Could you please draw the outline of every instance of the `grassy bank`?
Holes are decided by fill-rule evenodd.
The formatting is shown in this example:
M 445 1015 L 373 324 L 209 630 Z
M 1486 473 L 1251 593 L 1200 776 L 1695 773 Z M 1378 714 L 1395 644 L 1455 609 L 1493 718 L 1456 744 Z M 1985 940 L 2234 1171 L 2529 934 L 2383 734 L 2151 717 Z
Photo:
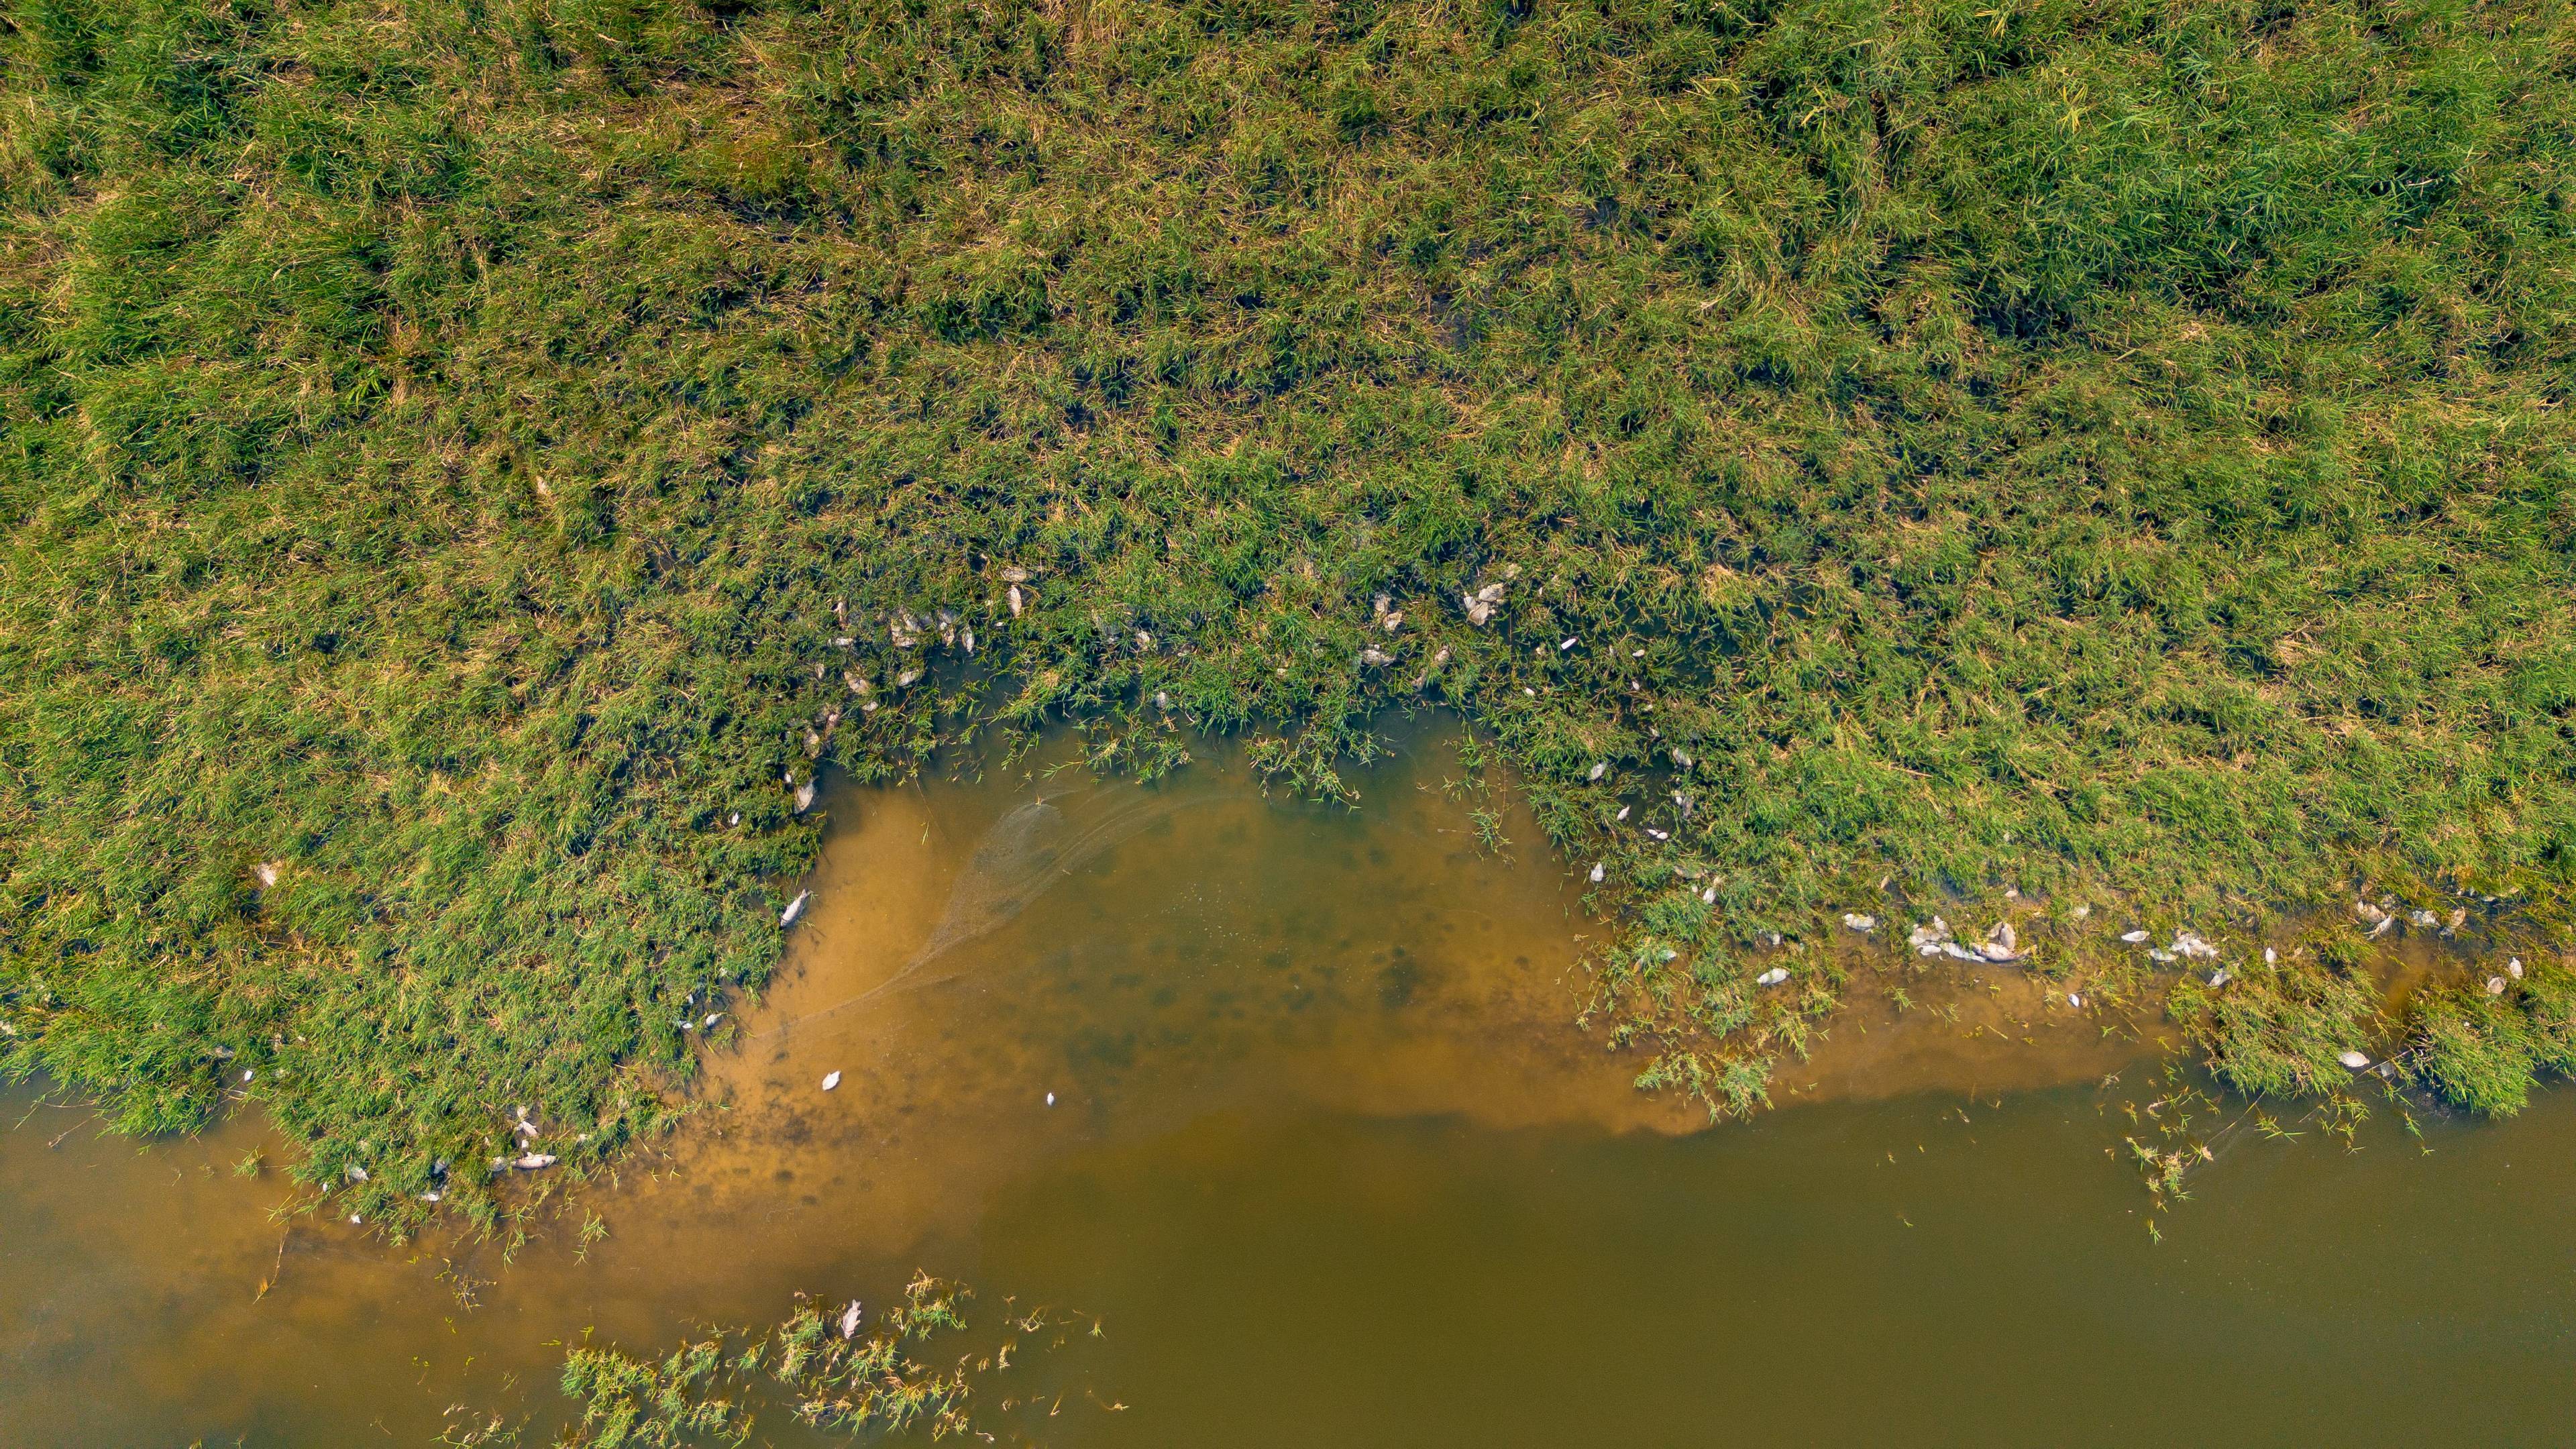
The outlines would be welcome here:
M 1076 720 L 1105 768 L 1155 774 L 1201 729 L 1241 730 L 1295 789 L 1344 790 L 1377 711 L 1424 698 L 1461 707 L 1525 775 L 1546 828 L 1624 927 L 1593 1016 L 1656 1082 L 1743 1105 L 1836 987 L 1812 942 L 1853 909 L 1889 922 L 2046 902 L 2042 969 L 2079 968 L 2076 925 L 2255 933 L 2278 911 L 2466 911 L 2561 945 L 2576 890 L 2576 24 L 2565 4 L 1190 4 L 957 5 L 718 0 L 12 0 L 0 33 L 0 1066 L 56 1072 L 133 1130 L 183 1129 L 240 1092 L 312 1145 L 304 1175 L 394 1225 L 598 1162 L 665 1118 L 708 1014 L 770 971 L 822 811 L 797 808 L 817 768 L 899 777 L 945 738 Z M 2402 1028 L 2498 1063 L 2463 1094 L 2492 1107 L 2568 1055 L 2551 994 L 2514 986 Z M 2363 1029 L 2332 952 L 2290 958 L 2275 1011 L 2190 1005 L 2208 1041 L 2246 1061 Z

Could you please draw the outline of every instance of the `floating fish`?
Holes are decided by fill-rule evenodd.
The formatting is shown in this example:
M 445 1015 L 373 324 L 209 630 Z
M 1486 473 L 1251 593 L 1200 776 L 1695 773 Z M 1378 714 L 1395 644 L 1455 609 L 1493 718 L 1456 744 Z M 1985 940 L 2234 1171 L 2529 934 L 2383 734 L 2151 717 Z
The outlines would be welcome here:
M 558 1161 L 556 1155 L 532 1152 L 515 1159 L 511 1165 L 520 1170 L 532 1171 L 550 1167 Z
M 2081 996 L 2074 993 L 2068 993 L 2067 1000 L 2070 1007 L 2080 1009 L 2083 1004 Z
M 810 890 L 799 893 L 782 912 L 779 924 L 783 927 L 790 925 L 800 916 L 810 896 Z
M 1877 923 L 1873 916 L 1846 912 L 1841 919 L 1845 927 L 1857 932 L 1867 933 L 1874 931 Z
M 823 1091 L 828 1092 L 836 1089 L 842 1078 L 842 1072 L 836 1069 L 828 1073 L 822 1078 L 820 1086 Z
M 841 1337 L 846 1341 L 854 1339 L 863 1321 L 861 1302 L 852 1299 L 838 1319 L 838 1326 Z
M 1589 879 L 1594 883 L 1600 883 L 1605 879 L 1606 871 L 1606 862 L 1596 862 L 1589 874 Z
M 815 784 L 811 781 L 806 781 L 798 787 L 794 795 L 796 813 L 801 814 L 811 808 L 815 798 Z
M 2365 1054 L 2356 1050 L 2346 1050 L 2338 1055 L 2337 1061 L 2349 1070 L 2358 1071 L 2367 1069 L 2371 1064 L 2370 1058 Z

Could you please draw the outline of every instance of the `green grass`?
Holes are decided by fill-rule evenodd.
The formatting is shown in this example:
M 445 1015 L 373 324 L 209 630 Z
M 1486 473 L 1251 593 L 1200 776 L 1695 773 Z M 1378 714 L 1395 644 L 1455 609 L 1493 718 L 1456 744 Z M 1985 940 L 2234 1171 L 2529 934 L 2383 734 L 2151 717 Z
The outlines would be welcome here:
M 1596 1022 L 1639 1053 L 1644 1078 L 1746 1106 L 1836 982 L 1809 952 L 1790 992 L 1756 992 L 1768 933 L 1817 940 L 1836 912 L 2024 894 L 2252 931 L 2272 912 L 2339 907 L 2355 879 L 2427 907 L 2468 891 L 2562 945 L 2576 888 L 2576 25 L 2566 4 L 1674 3 L 868 5 L 826 0 L 5 0 L 0 12 L 0 1039 L 0 1063 L 97 1094 L 126 1129 L 184 1129 L 245 1091 L 308 1146 L 304 1180 L 400 1229 L 448 1159 L 446 1201 L 494 1222 L 515 1106 L 532 1108 L 548 1150 L 577 1172 L 668 1119 L 708 996 L 759 985 L 779 955 L 778 909 L 818 836 L 785 785 L 828 763 L 863 781 L 904 775 L 943 742 L 1073 720 L 1103 768 L 1153 775 L 1200 729 L 1236 730 L 1299 789 L 1349 791 L 1380 711 L 1422 699 L 1460 707 L 1522 773 L 1545 830 L 1627 932 L 1599 964 Z M 892 624 L 947 608 L 974 629 L 990 671 Z M 1460 596 L 1492 581 L 1504 597 L 1480 627 Z

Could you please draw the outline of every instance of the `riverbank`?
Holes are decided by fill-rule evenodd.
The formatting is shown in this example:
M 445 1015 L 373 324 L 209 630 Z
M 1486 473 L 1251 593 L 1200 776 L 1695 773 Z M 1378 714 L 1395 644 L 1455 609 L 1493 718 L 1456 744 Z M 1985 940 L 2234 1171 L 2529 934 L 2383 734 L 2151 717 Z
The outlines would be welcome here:
M 1544 850 L 1486 854 L 1448 733 L 1424 731 L 1371 771 L 1360 811 L 1265 793 L 1247 761 L 1215 750 L 1140 820 L 1133 787 L 1046 768 L 1080 752 L 1063 739 L 1013 772 L 851 792 L 815 875 L 813 912 L 772 991 L 709 1056 L 698 1112 L 582 1191 L 555 1230 L 515 1249 L 450 1222 L 395 1252 L 279 1174 L 294 1145 L 247 1110 L 190 1139 L 138 1148 L 80 1105 L 0 1098 L 0 1416 L 31 1441 L 340 1443 L 502 1427 L 544 1444 L 579 1413 L 560 1385 L 568 1355 L 611 1413 L 631 1368 L 723 1331 L 737 1353 L 802 1305 L 863 1303 L 872 1328 L 920 1268 L 973 1283 L 968 1332 L 923 1341 L 908 1355 L 936 1374 L 969 1367 L 980 1429 L 1049 1445 L 1438 1440 L 1460 1430 L 1497 1443 L 1682 1440 L 1722 1419 L 1812 1442 L 1884 1443 L 1890 1422 L 1947 1424 L 1979 1442 L 2132 1443 L 2160 1432 L 2286 1444 L 2312 1439 L 2317 1394 L 2399 1436 L 2473 1413 L 2507 1442 L 2565 1419 L 2563 1237 L 2545 1211 L 2576 1139 L 2576 1097 L 2548 1091 L 2517 1121 L 2379 1112 L 2344 1139 L 2294 1101 L 2201 1108 L 2166 1077 L 2154 1016 L 2044 1008 L 2015 972 L 1907 957 L 1851 966 L 1855 1001 L 1775 1085 L 1777 1110 L 1711 1132 L 1696 1104 L 1631 1089 L 1632 1063 L 1563 1028 L 1593 920 Z M 2189 1209 L 2159 1214 L 2129 1145 L 2189 1113 Z M 814 1444 L 762 1369 L 700 1379 L 757 1419 L 756 1443 Z M 1017 1322 L 1041 1309 L 1080 1321 L 988 1367 Z
M 2370 909 L 2462 927 L 2494 960 L 2391 1030 L 2331 940 L 2194 1013 L 2250 1081 L 2331 1081 L 2336 1057 L 2412 1044 L 2427 1087 L 2499 1111 L 2571 1055 L 2561 977 L 2484 991 L 2520 946 L 2565 947 L 2576 866 L 2576 486 L 2571 486 L 2568 21 L 2558 9 L 1788 7 L 1698 16 L 1653 5 L 1329 8 L 632 5 L 46 7 L 0 33 L 0 509 L 0 1071 L 52 1073 L 137 1134 L 191 1129 L 240 1098 L 276 1116 L 302 1180 L 397 1235 L 452 1209 L 487 1227 L 666 1129 L 701 1067 L 698 1032 L 771 978 L 823 826 L 815 779 L 903 780 L 961 743 L 1007 752 L 1070 722 L 1111 776 L 1166 776 L 1212 731 L 1237 735 L 1283 791 L 1350 794 L 1390 709 L 1454 706 L 1514 771 L 1548 850 L 1604 919 L 1587 1019 L 1657 1085 L 1717 1110 L 1748 1110 L 1840 992 L 1819 951 L 1846 912 L 1983 933 L 2013 904 L 2258 948 L 2278 921 Z M 2045 935 L 2028 966 L 2082 994 L 2116 963 Z

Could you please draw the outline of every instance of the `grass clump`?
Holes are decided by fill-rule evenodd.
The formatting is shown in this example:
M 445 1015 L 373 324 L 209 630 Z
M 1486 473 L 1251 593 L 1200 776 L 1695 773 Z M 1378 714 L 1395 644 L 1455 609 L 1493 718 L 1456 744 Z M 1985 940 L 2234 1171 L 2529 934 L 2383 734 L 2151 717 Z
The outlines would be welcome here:
M 521 1183 L 579 1170 L 667 1120 L 712 999 L 765 981 L 819 818 L 797 802 L 818 769 L 900 778 L 946 740 L 1074 720 L 1105 770 L 1172 769 L 1191 730 L 1232 730 L 1299 789 L 1345 793 L 1379 710 L 1437 700 L 1487 731 L 1628 936 L 1600 962 L 1594 1018 L 1647 1056 L 1644 1078 L 1743 1107 L 1835 992 L 1822 952 L 1793 955 L 1790 991 L 1754 986 L 1774 942 L 1818 939 L 1839 910 L 2081 892 L 2182 919 L 2334 905 L 2355 876 L 2504 898 L 2560 924 L 2576 878 L 2576 356 L 2576 33 L 2560 3 L 1859 3 L 877 4 L 856 0 L 26 1 L 0 17 L 0 1058 L 98 1095 L 124 1129 L 178 1130 L 245 1093 L 306 1144 L 302 1178 L 398 1231 L 442 1201 L 495 1223 Z M 2307 1047 L 2255 1041 L 2334 1005 L 2315 982 L 2225 1028 L 2250 1079 L 2296 1076 Z M 525 1106 L 556 1169 L 515 1174 Z
M 856 1439 L 925 1429 L 933 1441 L 977 1432 L 970 1412 L 975 1376 L 1008 1367 L 1017 1336 L 993 1353 L 967 1356 L 946 1369 L 926 1365 L 913 1356 L 930 1342 L 968 1329 L 962 1306 L 973 1294 L 961 1285 L 917 1273 L 897 1304 L 879 1313 L 870 1328 L 857 1302 L 829 1310 L 808 1303 L 767 1332 L 716 1335 L 683 1344 L 658 1361 L 636 1358 L 614 1348 L 581 1346 L 568 1353 L 560 1386 L 578 1405 L 579 1419 L 553 1442 L 571 1449 L 674 1449 L 687 1444 L 745 1444 L 754 1429 L 754 1398 L 784 1399 L 796 1417 L 815 1428 Z M 477 1415 L 451 1427 L 444 1442 L 464 1444 L 517 1443 L 521 1430 L 499 1415 Z M 1009 1321 L 1019 1335 L 1068 1326 L 1042 1309 Z

